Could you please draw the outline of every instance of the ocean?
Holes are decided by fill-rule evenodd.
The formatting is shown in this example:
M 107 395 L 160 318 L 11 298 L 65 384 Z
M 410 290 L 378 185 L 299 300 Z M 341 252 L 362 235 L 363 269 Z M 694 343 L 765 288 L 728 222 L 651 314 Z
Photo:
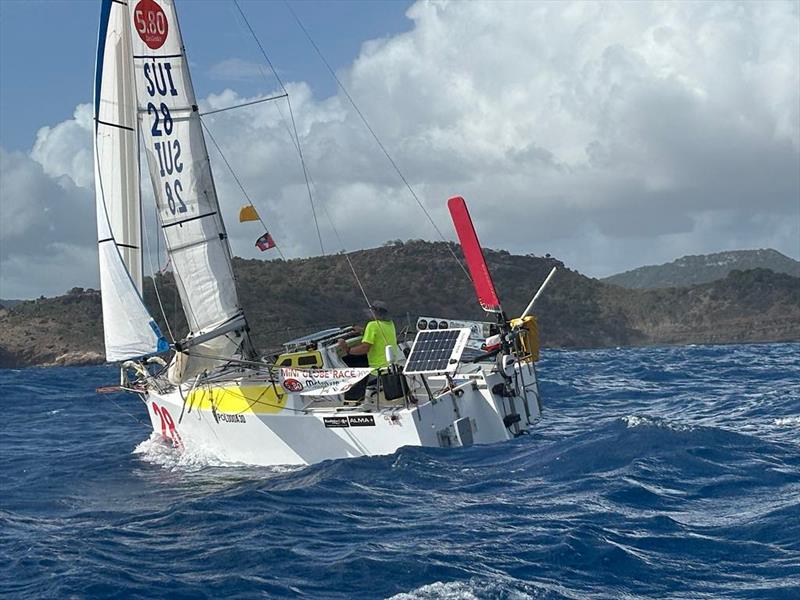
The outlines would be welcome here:
M 143 404 L 132 395 L 96 395 L 95 388 L 118 380 L 112 367 L 0 370 L 3 416 L 0 420 L 0 598 L 381 598 L 406 599 L 800 598 L 800 343 L 545 352 L 539 365 L 545 414 L 534 433 L 506 443 L 457 450 L 405 448 L 390 456 L 332 461 L 304 468 L 264 468 L 222 464 L 210 456 L 181 454 L 151 437 Z

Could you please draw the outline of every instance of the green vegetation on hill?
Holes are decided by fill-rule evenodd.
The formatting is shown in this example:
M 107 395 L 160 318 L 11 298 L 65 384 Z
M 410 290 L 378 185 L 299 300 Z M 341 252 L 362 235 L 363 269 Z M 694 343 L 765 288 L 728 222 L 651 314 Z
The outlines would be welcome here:
M 485 255 L 508 316 L 520 314 L 553 265 L 560 269 L 534 310 L 539 319 L 543 345 L 553 347 L 593 347 L 674 343 L 716 343 L 800 340 L 800 278 L 764 270 L 734 271 L 722 280 L 691 287 L 653 290 L 630 290 L 587 278 L 551 258 L 512 255 L 507 252 L 488 250 Z M 241 298 L 257 347 L 265 350 L 274 349 L 284 341 L 327 326 L 363 322 L 365 303 L 344 255 L 303 259 L 266 261 L 233 259 Z M 387 301 L 400 328 L 420 315 L 448 318 L 487 319 L 475 299 L 470 281 L 454 260 L 446 243 L 412 241 L 351 253 L 350 258 L 369 298 Z M 76 288 L 64 296 L 21 303 L 10 310 L 0 309 L 0 367 L 99 361 L 103 350 L 100 296 L 97 291 Z M 171 273 L 155 279 L 164 309 L 176 338 L 186 335 L 186 326 Z M 144 298 L 163 330 L 167 331 L 151 279 L 147 280 Z
M 601 281 L 633 289 L 648 289 L 689 286 L 722 279 L 735 270 L 748 270 L 761 268 L 800 277 L 800 262 L 771 249 L 760 249 L 722 252 L 713 254 L 685 256 L 669 263 L 655 266 L 645 266 L 605 278 Z

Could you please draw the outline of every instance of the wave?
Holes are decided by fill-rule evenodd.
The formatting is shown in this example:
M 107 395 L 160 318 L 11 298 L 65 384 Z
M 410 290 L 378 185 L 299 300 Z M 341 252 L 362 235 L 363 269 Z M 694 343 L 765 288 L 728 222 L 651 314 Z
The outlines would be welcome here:
M 92 391 L 117 374 L 105 367 L 0 373 L 8 413 L 0 440 L 0 556 L 0 597 L 159 597 L 168 592 L 178 597 L 395 599 L 660 598 L 686 597 L 797 598 L 800 557 L 800 415 L 800 344 L 779 345 L 546 352 L 540 370 L 545 413 L 534 433 L 502 444 L 457 449 L 403 448 L 393 455 L 324 462 L 310 467 L 264 468 L 226 462 L 202 447 L 179 451 L 153 434 L 138 400 L 123 395 L 99 396 Z

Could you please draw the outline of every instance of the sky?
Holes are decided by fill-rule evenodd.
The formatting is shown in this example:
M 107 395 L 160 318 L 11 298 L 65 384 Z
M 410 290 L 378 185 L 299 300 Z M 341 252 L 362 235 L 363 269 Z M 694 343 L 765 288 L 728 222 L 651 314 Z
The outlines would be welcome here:
M 445 206 L 450 195 L 465 196 L 483 245 L 536 256 L 549 253 L 586 275 L 599 277 L 692 254 L 769 247 L 800 259 L 800 5 L 796 2 L 402 2 L 303 2 L 290 4 L 446 239 L 456 239 Z M 0 298 L 29 298 L 98 285 L 92 155 L 91 106 L 99 1 L 0 1 Z M 440 238 L 282 2 L 241 1 L 242 7 L 289 93 L 315 200 L 325 253 L 373 247 L 395 239 Z M 288 108 L 284 99 L 203 118 L 288 259 L 320 254 L 301 165 L 286 128 Z M 201 111 L 224 107 L 276 94 L 279 88 L 230 0 L 186 0 L 176 3 Z M 260 253 L 253 244 L 261 232 L 254 223 L 238 224 L 236 215 L 246 200 L 218 153 L 211 148 L 211 159 L 223 214 L 235 255 L 271 259 L 275 251 Z M 159 268 L 163 257 L 145 262 Z

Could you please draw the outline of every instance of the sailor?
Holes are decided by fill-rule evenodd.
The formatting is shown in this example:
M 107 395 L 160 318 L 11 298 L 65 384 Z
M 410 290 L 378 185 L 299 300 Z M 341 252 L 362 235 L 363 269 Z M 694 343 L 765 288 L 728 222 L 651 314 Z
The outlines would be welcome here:
M 342 360 L 350 367 L 364 367 L 369 366 L 373 371 L 373 375 L 377 374 L 378 370 L 390 366 L 386 358 L 386 346 L 392 346 L 394 354 L 398 355 L 396 331 L 394 323 L 389 317 L 388 305 L 381 301 L 375 301 L 369 305 L 368 313 L 371 319 L 363 329 L 361 342 L 351 347 L 347 343 L 344 339 L 339 340 L 338 347 L 342 354 Z M 345 400 L 363 400 L 367 384 L 367 379 L 364 379 L 345 393 Z M 353 326 L 356 331 L 362 330 L 357 326 Z
M 367 364 L 374 372 L 381 368 L 388 367 L 390 363 L 386 360 L 385 347 L 392 346 L 396 354 L 397 342 L 395 325 L 389 317 L 389 312 L 386 303 L 379 301 L 374 301 L 369 307 L 369 314 L 372 318 L 363 329 L 362 339 L 360 343 L 350 348 L 345 340 L 339 340 L 338 347 L 342 353 L 345 361 L 349 365 L 347 356 L 367 356 Z M 358 331 L 360 327 L 353 327 Z

